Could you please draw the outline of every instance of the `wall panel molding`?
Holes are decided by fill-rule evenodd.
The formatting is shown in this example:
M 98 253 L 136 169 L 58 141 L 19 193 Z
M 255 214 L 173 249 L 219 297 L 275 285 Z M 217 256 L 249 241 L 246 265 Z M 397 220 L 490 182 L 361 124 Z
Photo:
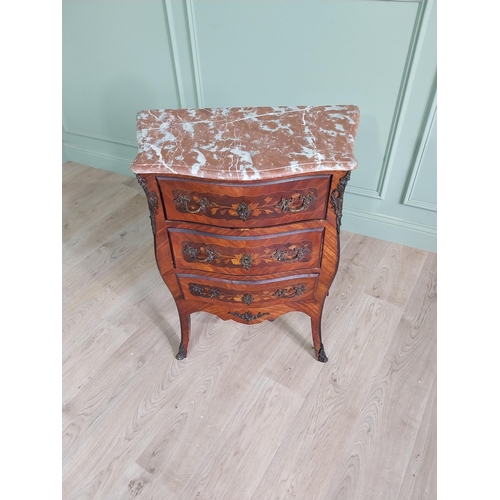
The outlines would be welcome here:
M 427 108 L 424 122 L 422 128 L 421 138 L 413 158 L 411 166 L 409 170 L 410 174 L 402 202 L 405 205 L 421 208 L 437 212 L 437 206 L 435 203 L 431 203 L 415 199 L 413 195 L 419 172 L 420 172 L 423 158 L 427 147 L 431 131 L 436 118 L 437 108 L 437 100 L 436 85 L 435 85 L 431 96 L 430 103 Z
M 191 57 L 193 66 L 195 83 L 197 103 L 197 108 L 204 108 L 203 86 L 200 65 L 200 58 L 198 48 L 198 44 L 196 32 L 195 19 L 193 0 L 185 0 L 186 12 L 189 30 L 190 41 Z
M 417 12 L 414 27 L 404 71 L 389 136 L 385 151 L 378 184 L 376 191 L 381 200 L 385 199 L 387 192 L 390 175 L 394 162 L 395 151 L 401 134 L 403 119 L 408 107 L 409 97 L 411 93 L 411 88 L 415 78 L 416 70 L 416 61 L 422 49 L 423 43 L 422 31 L 427 25 L 430 19 L 431 11 L 430 4 L 436 0 L 423 0 L 420 4 Z
M 358 187 L 353 182 L 352 185 L 348 185 L 346 189 L 346 192 L 369 198 L 377 199 L 378 200 L 382 200 L 380 193 L 376 190 L 374 190 L 362 187 Z
M 170 43 L 170 50 L 174 68 L 174 72 L 176 83 L 178 98 L 181 108 L 187 107 L 183 81 L 182 77 L 180 59 L 176 34 L 173 11 L 172 0 L 164 0 L 163 4 L 164 6 L 164 11 L 166 26 Z

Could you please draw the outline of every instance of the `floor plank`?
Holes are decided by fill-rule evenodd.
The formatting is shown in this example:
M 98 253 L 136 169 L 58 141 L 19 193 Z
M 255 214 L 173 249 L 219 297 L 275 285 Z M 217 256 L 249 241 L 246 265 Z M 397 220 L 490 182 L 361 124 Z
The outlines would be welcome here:
M 298 416 L 273 460 L 252 499 L 322 498 L 331 478 L 332 464 L 336 462 L 346 440 L 357 412 L 363 401 L 390 343 L 401 314 L 400 308 L 363 294 L 355 300 L 357 307 L 354 312 L 349 307 L 340 321 L 345 321 L 348 326 L 335 344 L 328 363 L 324 365 L 313 382 Z
M 325 499 L 365 499 L 369 495 L 373 498 L 397 498 L 423 417 L 426 404 L 433 385 L 436 372 L 436 255 L 428 255 L 384 360 L 360 409 L 339 465 L 333 477 Z
M 437 440 L 437 378 L 436 376 L 430 395 L 409 462 L 399 495 L 397 500 L 435 500 L 437 497 L 437 456 L 435 444 Z
M 387 250 L 375 273 L 367 285 L 365 292 L 378 298 L 385 300 L 401 307 L 404 307 L 419 275 L 426 258 L 428 252 L 396 244 L 392 244 Z
M 299 395 L 262 375 L 250 390 L 240 407 L 224 430 L 222 435 L 186 486 L 179 499 L 188 500 L 195 498 L 226 498 L 249 499 L 285 436 L 287 429 L 293 422 L 303 400 Z
M 111 187 L 116 184 L 116 178 L 114 174 L 108 171 L 90 167 L 84 167 L 75 163 L 67 165 L 63 165 L 63 187 L 64 195 L 62 199 L 63 217 L 63 221 L 78 213 L 81 206 L 88 206 L 89 196 L 91 200 L 94 192 L 105 187 Z M 70 174 L 64 175 L 64 172 L 69 170 Z
M 164 416 L 161 430 L 151 441 L 147 448 L 137 459 L 137 463 L 150 472 L 160 476 L 164 484 L 166 493 L 176 498 L 182 491 L 202 461 L 213 453 L 213 446 L 220 437 L 224 429 L 234 417 L 238 408 L 247 398 L 267 362 L 266 352 L 275 350 L 281 339 L 278 335 L 272 337 L 269 342 L 264 340 L 269 333 L 261 324 L 257 328 L 247 327 L 242 330 L 239 324 L 233 322 L 223 323 L 217 319 L 209 319 L 205 317 L 205 322 L 215 327 L 219 346 L 208 354 L 211 363 L 204 369 L 205 362 L 193 361 L 191 382 L 188 389 L 183 384 L 179 388 L 179 394 L 173 400 L 175 404 L 170 414 Z M 207 337 L 203 335 L 193 349 L 207 353 L 207 348 L 204 341 Z M 228 328 L 232 329 L 231 336 L 228 335 Z
M 102 217 L 116 211 L 119 205 L 138 194 L 136 190 L 123 185 L 117 189 L 115 184 L 97 186 L 88 196 L 79 199 L 74 202 L 71 207 L 63 209 L 63 243 L 70 241 L 77 233 L 82 231 L 87 226 Z
M 115 484 L 112 492 L 108 497 L 109 500 L 121 500 L 139 498 L 147 498 L 148 500 L 161 499 L 165 499 L 162 485 L 149 473 L 135 463 L 132 463 L 129 468 L 125 471 L 123 475 Z
M 122 232 L 124 228 L 136 221 L 140 222 L 142 228 L 144 221 L 144 207 L 146 203 L 145 196 L 139 193 L 131 198 L 126 197 L 122 202 L 116 206 L 114 211 L 97 218 L 93 218 L 90 224 L 86 225 L 78 223 L 76 230 L 73 232 L 73 236 L 63 244 L 63 273 L 65 273 L 74 265 L 111 239 L 118 233 Z
M 72 344 L 70 349 L 63 354 L 62 373 L 65 382 L 63 394 L 63 401 L 67 401 L 72 398 L 81 387 L 89 380 L 93 377 L 94 373 L 117 349 L 128 338 L 129 334 L 117 325 L 101 320 L 96 322 L 89 335 L 83 335 Z
M 143 247 L 134 249 L 134 242 L 124 243 L 116 251 L 110 254 L 107 250 L 100 248 L 97 253 L 84 260 L 83 266 L 76 266 L 75 274 L 65 279 L 67 283 L 63 288 L 63 350 L 67 349 L 83 335 L 88 335 L 94 323 L 98 318 L 102 318 L 114 304 L 119 303 L 136 294 L 134 287 L 127 286 L 128 282 L 136 284 L 142 281 L 143 277 L 152 270 L 155 260 L 151 242 L 146 251 Z M 145 234 L 141 231 L 132 231 L 128 234 L 138 235 Z

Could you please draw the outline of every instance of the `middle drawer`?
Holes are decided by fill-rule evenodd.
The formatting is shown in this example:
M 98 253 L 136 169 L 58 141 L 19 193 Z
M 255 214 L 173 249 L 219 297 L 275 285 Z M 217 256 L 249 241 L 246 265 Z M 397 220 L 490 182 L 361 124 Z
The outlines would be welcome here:
M 177 228 L 168 228 L 175 268 L 184 269 L 195 269 L 219 273 L 238 275 L 257 275 L 286 272 L 302 269 L 320 268 L 322 242 L 324 229 L 320 227 L 290 231 L 275 232 L 265 235 L 231 236 Z

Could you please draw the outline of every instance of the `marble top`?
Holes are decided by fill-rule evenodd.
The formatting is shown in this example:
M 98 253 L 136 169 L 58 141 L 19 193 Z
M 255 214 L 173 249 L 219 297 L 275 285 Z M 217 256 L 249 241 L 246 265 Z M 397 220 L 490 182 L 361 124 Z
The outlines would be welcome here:
M 358 165 L 353 153 L 354 141 L 359 121 L 359 108 L 353 105 L 323 106 L 218 108 L 208 109 L 161 109 L 140 111 L 137 116 L 137 137 L 140 150 L 130 169 L 136 173 L 179 174 L 212 179 L 237 180 L 251 180 L 280 177 L 309 172 L 355 169 Z

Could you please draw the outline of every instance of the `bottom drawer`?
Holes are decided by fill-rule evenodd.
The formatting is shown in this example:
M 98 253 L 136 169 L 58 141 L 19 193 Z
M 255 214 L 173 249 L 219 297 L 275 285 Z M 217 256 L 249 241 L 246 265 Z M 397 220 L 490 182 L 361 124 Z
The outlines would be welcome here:
M 266 306 L 273 303 L 300 300 L 314 300 L 319 274 L 303 274 L 259 281 L 222 279 L 190 274 L 176 274 L 185 300 L 199 300 L 214 303 L 221 303 L 250 306 Z

